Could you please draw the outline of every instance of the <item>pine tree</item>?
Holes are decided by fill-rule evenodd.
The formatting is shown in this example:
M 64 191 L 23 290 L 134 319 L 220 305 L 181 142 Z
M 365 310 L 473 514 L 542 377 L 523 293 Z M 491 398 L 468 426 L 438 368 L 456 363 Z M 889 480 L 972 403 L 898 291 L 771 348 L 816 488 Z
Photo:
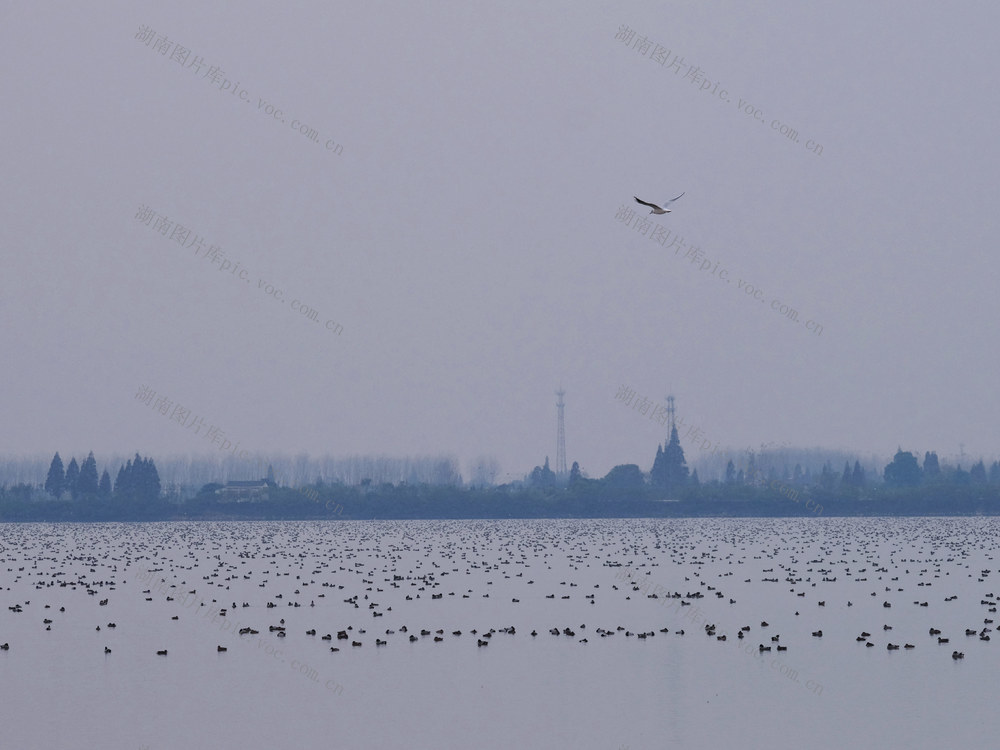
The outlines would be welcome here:
M 726 467 L 725 474 L 725 483 L 729 485 L 735 484 L 736 479 L 736 472 L 735 467 L 732 461 L 733 460 L 729 460 Z
M 78 492 L 77 488 L 78 484 L 80 470 L 75 458 L 71 458 L 70 464 L 67 467 L 64 488 L 70 492 L 72 498 L 76 499 Z
M 135 484 L 135 480 L 134 471 L 131 459 L 128 459 L 124 468 L 124 475 L 121 490 L 123 497 L 130 497 L 134 496 Z M 118 489 L 116 485 L 116 492 Z
M 147 490 L 147 468 L 145 460 L 137 452 L 132 462 L 133 483 L 133 494 L 136 499 L 142 499 L 146 496 Z
M 659 487 L 665 487 L 667 482 L 663 450 L 661 445 L 657 443 L 657 449 L 653 464 L 649 474 L 651 485 Z
M 681 448 L 676 427 L 673 425 L 667 445 L 657 447 L 657 452 L 650 474 L 650 481 L 654 486 L 666 488 L 671 490 L 686 485 L 689 480 L 689 472 L 682 447 Z
M 83 463 L 80 469 L 80 473 L 77 482 L 77 491 L 80 496 L 97 495 L 99 481 L 96 463 L 92 450 Z
M 969 472 L 962 469 L 960 463 L 951 474 L 950 481 L 955 484 L 966 485 L 971 482 L 971 476 Z
M 841 479 L 841 486 L 847 487 L 852 485 L 852 474 L 850 465 L 849 461 L 845 461 L 845 465 L 843 473 Z
M 934 451 L 924 451 L 924 479 L 932 481 L 941 476 L 941 466 L 938 462 L 937 455 Z
M 147 467 L 146 460 L 141 457 L 137 452 L 133 459 L 133 472 L 136 479 L 135 483 L 136 489 L 142 492 L 145 488 Z
M 547 455 L 543 467 L 535 466 L 529 477 L 529 482 L 532 487 L 554 487 L 556 483 L 555 473 L 551 471 Z
M 571 468 L 568 481 L 568 485 L 571 487 L 581 482 L 582 482 L 582 474 L 578 462 L 574 461 Z
M 696 487 L 700 486 L 700 481 L 698 476 L 697 469 L 694 469 L 691 474 L 690 482 L 692 486 Z
M 973 465 L 970 470 L 970 478 L 972 483 L 979 484 L 985 484 L 987 480 L 986 468 L 984 462 L 981 460 Z
M 115 483 L 114 492 L 115 496 L 127 500 L 152 502 L 158 499 L 161 493 L 161 483 L 152 458 L 143 459 L 137 452 L 133 459 L 129 460 L 124 467 L 120 469 Z
M 127 487 L 129 476 L 126 472 L 126 466 L 123 466 L 119 468 L 113 490 L 115 496 L 124 497 L 127 492 Z M 132 462 L 128 461 L 127 466 L 130 468 Z
M 938 458 L 935 452 L 925 452 L 923 471 L 925 477 L 932 480 L 938 477 L 941 473 Z
M 1000 483 L 1000 461 L 995 461 L 990 465 L 989 476 L 989 483 L 996 484 Z
M 65 474 L 62 461 L 57 451 L 52 460 L 44 486 L 45 490 L 54 497 L 58 499 L 62 493 L 65 486 Z
M 112 487 L 110 477 L 106 468 L 101 477 L 98 488 L 98 495 L 103 498 L 107 498 L 111 496 L 112 492 Z
M 852 484 L 856 487 L 864 487 L 865 483 L 865 473 L 858 460 L 856 460 L 852 474 Z
M 150 502 L 158 500 L 162 490 L 159 476 L 153 460 L 150 458 L 146 459 L 145 474 L 145 482 L 144 486 L 145 492 L 145 499 Z
M 667 486 L 673 488 L 685 485 L 689 479 L 689 470 L 687 466 L 683 450 L 680 444 L 676 426 L 671 429 L 670 439 L 663 451 L 664 461 L 666 468 Z

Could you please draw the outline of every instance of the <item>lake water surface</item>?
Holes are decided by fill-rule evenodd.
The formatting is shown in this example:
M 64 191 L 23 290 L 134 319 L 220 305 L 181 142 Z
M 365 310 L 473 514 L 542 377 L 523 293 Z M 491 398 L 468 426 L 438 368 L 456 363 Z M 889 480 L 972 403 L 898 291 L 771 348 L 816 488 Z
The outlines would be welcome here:
M 0 525 L 0 645 L 0 714 L 5 748 L 115 748 L 630 748 L 889 748 L 994 747 L 1000 726 L 993 687 L 1000 662 L 1000 638 L 994 633 L 998 520 L 990 518 L 818 519 L 567 520 Z

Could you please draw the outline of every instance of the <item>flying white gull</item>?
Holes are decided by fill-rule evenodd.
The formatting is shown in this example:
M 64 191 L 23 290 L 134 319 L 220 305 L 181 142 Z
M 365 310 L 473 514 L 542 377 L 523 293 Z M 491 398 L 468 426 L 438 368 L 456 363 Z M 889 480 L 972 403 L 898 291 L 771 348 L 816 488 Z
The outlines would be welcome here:
M 651 208 L 650 214 L 663 214 L 671 212 L 669 208 L 662 207 L 652 203 L 647 202 L 635 197 L 636 202 Z M 667 206 L 677 200 L 684 195 L 684 191 L 680 195 L 664 203 L 663 206 Z

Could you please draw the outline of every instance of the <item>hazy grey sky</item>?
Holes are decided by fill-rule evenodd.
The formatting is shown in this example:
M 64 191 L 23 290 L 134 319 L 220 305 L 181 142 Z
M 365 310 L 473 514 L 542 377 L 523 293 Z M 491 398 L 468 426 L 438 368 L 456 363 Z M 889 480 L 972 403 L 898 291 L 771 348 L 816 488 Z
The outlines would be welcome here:
M 0 3 L 0 250 L 3 262 L 0 346 L 6 359 L 0 452 L 211 453 L 210 425 L 241 449 L 317 455 L 452 453 L 463 462 L 491 453 L 514 475 L 555 454 L 555 389 L 566 389 L 567 454 L 594 477 L 625 461 L 648 469 L 664 428 L 615 397 L 623 385 L 659 403 L 672 391 L 680 412 L 710 440 L 734 447 L 770 441 L 883 453 L 906 449 L 994 456 L 1000 400 L 994 397 L 1000 263 L 994 248 L 998 167 L 996 67 L 1000 5 L 991 2 L 685 3 L 205 3 Z M 645 230 L 619 213 L 622 206 L 647 216 L 631 197 L 660 201 L 686 194 Z M 135 399 L 142 384 L 172 402 L 166 415 Z M 170 417 L 177 404 L 205 422 L 199 434 Z M 290 309 L 295 301 L 317 311 L 315 322 Z M 770 308 L 794 307 L 798 323 Z

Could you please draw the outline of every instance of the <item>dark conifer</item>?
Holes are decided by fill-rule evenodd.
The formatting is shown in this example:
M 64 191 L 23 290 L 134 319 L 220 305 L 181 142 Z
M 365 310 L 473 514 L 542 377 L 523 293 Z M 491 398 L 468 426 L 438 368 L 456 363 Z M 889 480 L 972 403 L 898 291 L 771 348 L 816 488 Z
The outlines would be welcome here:
M 75 458 L 72 458 L 67 468 L 65 478 L 64 489 L 69 491 L 73 499 L 76 499 L 78 492 L 77 486 L 79 478 L 80 470 Z
M 854 471 L 851 472 L 851 483 L 856 487 L 865 487 L 865 470 L 861 468 L 861 461 L 854 461 Z
M 79 496 L 97 495 L 99 481 L 96 463 L 92 450 L 83 463 L 80 469 L 80 473 L 77 482 L 77 492 Z
M 65 474 L 63 464 L 58 452 L 56 452 L 52 460 L 44 486 L 45 490 L 54 497 L 58 499 L 63 491 L 65 484 Z
M 111 496 L 112 492 L 112 488 L 110 476 L 106 468 L 101 477 L 98 488 L 98 494 L 100 497 L 107 498 Z

